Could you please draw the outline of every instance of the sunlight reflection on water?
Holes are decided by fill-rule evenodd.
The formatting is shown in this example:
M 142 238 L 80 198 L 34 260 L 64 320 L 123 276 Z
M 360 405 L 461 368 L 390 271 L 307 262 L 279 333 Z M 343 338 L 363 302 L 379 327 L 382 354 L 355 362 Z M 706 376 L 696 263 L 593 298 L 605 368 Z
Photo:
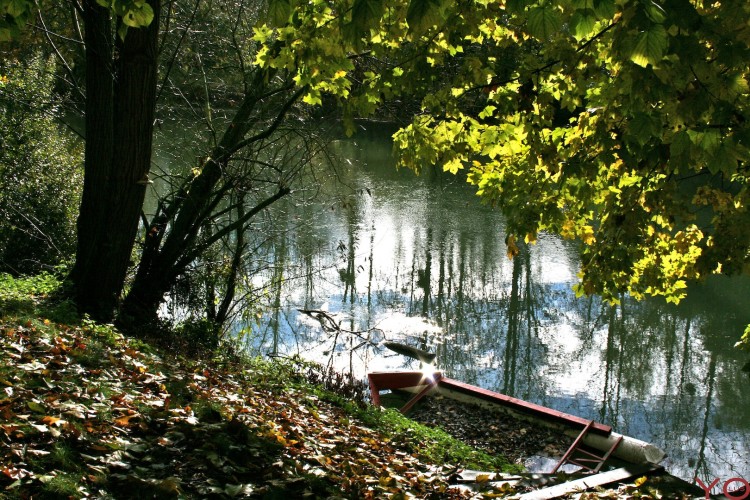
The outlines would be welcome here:
M 737 281 L 693 293 L 696 298 L 674 308 L 656 300 L 638 303 L 625 299 L 620 307 L 611 307 L 595 299 L 576 299 L 572 291 L 578 264 L 573 244 L 545 234 L 512 261 L 505 255 L 503 220 L 497 212 L 479 204 L 462 181 L 440 175 L 415 179 L 406 172 L 395 173 L 390 165 L 371 165 L 349 172 L 348 184 L 372 193 L 352 195 L 348 203 L 332 211 L 327 204 L 314 216 L 315 226 L 310 235 L 298 235 L 289 244 L 273 247 L 290 249 L 288 254 L 270 256 L 298 270 L 299 280 L 287 280 L 279 291 L 281 309 L 265 316 L 249 341 L 252 352 L 298 354 L 363 376 L 369 371 L 421 368 L 418 362 L 382 349 L 382 341 L 399 341 L 437 353 L 437 365 L 447 376 L 612 425 L 618 431 L 666 448 L 670 456 L 666 464 L 672 472 L 690 481 L 697 474 L 714 477 L 750 476 L 750 409 L 742 401 L 750 392 L 750 379 L 738 372 L 743 359 L 730 347 L 750 318 L 747 289 L 731 290 Z M 318 322 L 296 312 L 298 307 L 327 309 L 346 330 L 361 332 L 361 336 L 323 334 Z M 353 148 L 349 153 L 356 164 L 362 151 Z M 315 249 L 308 257 L 301 248 Z M 386 147 L 369 142 L 367 147 Z

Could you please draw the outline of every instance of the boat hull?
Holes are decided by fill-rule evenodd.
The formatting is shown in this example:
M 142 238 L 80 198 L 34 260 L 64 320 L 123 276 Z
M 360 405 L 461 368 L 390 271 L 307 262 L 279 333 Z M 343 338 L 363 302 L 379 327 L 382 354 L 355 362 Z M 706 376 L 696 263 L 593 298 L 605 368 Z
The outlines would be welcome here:
M 527 420 L 557 429 L 572 437 L 577 437 L 589 421 L 580 417 L 528 402 L 499 393 L 444 377 L 438 372 L 427 376 L 420 372 L 375 372 L 368 375 L 374 404 L 379 404 L 379 391 L 385 389 L 397 389 L 416 394 L 402 410 L 405 414 L 422 396 L 441 396 L 462 402 L 480 405 L 496 412 L 506 413 L 517 419 Z M 627 462 L 637 464 L 658 464 L 666 457 L 666 453 L 655 445 L 632 437 L 616 433 L 607 425 L 595 423 L 584 437 L 583 441 L 586 446 L 603 451 L 609 450 L 617 439 L 623 438 L 611 456 Z

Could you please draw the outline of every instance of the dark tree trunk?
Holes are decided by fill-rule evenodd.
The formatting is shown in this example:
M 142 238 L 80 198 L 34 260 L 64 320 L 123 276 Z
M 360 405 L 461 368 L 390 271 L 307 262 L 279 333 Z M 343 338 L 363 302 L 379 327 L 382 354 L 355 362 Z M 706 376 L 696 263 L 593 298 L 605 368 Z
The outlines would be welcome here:
M 197 242 L 202 227 L 211 221 L 212 213 L 219 201 L 231 188 L 227 185 L 221 186 L 222 176 L 232 155 L 246 141 L 245 136 L 254 124 L 251 116 L 260 99 L 259 95 L 264 89 L 263 83 L 264 75 L 260 70 L 255 76 L 249 91 L 223 135 L 219 144 L 201 170 L 152 221 L 145 240 L 140 263 L 130 291 L 123 302 L 120 314 L 120 326 L 132 329 L 156 321 L 158 309 L 176 278 L 214 242 L 236 230 L 243 230 L 249 220 L 274 202 L 290 193 L 287 187 L 279 186 L 278 191 L 260 202 L 247 212 L 242 212 L 241 218 L 218 231 L 212 232 L 208 242 Z M 256 138 L 264 138 L 274 131 L 286 113 L 303 92 L 299 89 L 281 107 L 276 121 Z
M 85 112 L 86 134 L 84 172 L 84 186 L 77 226 L 77 240 L 76 259 L 70 278 L 75 287 L 75 297 L 80 310 L 100 318 L 104 303 L 109 302 L 104 291 L 98 289 L 95 283 L 96 269 L 100 264 L 98 253 L 105 238 L 105 202 L 107 198 L 108 184 L 113 148 L 113 79 L 112 56 L 113 49 L 112 28 L 108 10 L 98 5 L 95 0 L 85 0 L 84 5 L 86 59 L 86 99 Z
M 229 319 L 230 309 L 235 296 L 237 285 L 237 280 L 242 264 L 243 254 L 246 248 L 245 241 L 245 227 L 237 229 L 235 233 L 235 247 L 229 276 L 227 280 L 224 296 L 213 318 L 214 324 L 220 327 L 226 323 Z M 244 196 L 240 195 L 240 199 L 237 208 L 237 216 L 238 220 L 244 218 L 245 213 L 244 206 Z
M 112 51 L 112 31 L 108 10 L 98 6 L 95 0 L 86 0 L 85 8 L 87 60 L 86 147 L 84 190 L 78 224 L 78 244 L 75 265 L 71 274 L 79 310 L 99 320 L 107 321 L 113 318 L 124 285 L 141 213 L 150 166 L 156 92 L 157 52 L 160 0 L 149 1 L 156 15 L 148 28 L 130 29 L 124 40 L 116 43 L 116 59 Z

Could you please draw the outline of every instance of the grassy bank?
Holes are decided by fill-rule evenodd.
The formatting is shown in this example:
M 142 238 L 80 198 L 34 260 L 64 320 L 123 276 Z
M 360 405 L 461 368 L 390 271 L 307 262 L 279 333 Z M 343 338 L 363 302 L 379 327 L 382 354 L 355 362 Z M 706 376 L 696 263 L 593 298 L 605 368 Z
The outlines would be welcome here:
M 58 285 L 51 275 L 19 280 L 0 276 L 0 498 L 120 498 L 142 496 L 153 498 L 324 497 L 455 497 L 447 480 L 456 467 L 496 471 L 516 470 L 504 460 L 473 449 L 440 431 L 416 424 L 393 411 L 384 411 L 341 395 L 309 382 L 317 367 L 300 361 L 269 361 L 218 354 L 186 356 L 174 349 L 123 336 L 112 327 L 76 319 L 69 304 L 51 302 L 45 298 Z

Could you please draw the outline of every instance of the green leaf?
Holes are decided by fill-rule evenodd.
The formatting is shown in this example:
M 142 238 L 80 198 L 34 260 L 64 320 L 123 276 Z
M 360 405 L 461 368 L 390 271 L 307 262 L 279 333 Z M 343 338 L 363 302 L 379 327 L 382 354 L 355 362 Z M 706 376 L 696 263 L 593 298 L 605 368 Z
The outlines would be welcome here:
M 680 158 L 684 155 L 689 154 L 692 144 L 689 137 L 688 133 L 684 131 L 681 131 L 675 134 L 670 145 L 670 155 L 676 158 Z
M 13 36 L 13 32 L 9 26 L 2 20 L 0 20 L 0 42 L 6 42 L 12 40 Z
M 442 8 L 440 0 L 410 0 L 407 12 L 407 22 L 411 31 L 422 32 L 433 26 L 441 24 L 443 20 Z
M 507 0 L 505 4 L 506 10 L 510 13 L 519 13 L 523 12 L 528 4 L 528 0 Z
M 528 13 L 528 30 L 531 35 L 539 39 L 547 39 L 561 28 L 562 22 L 559 11 L 553 7 L 546 4 L 531 9 Z
M 575 38 L 580 41 L 586 38 L 593 33 L 597 20 L 593 11 L 589 9 L 584 9 L 586 10 L 579 11 L 574 14 L 571 21 Z
M 716 150 L 709 161 L 708 166 L 709 170 L 713 173 L 722 172 L 728 175 L 730 175 L 737 170 L 738 162 L 738 156 L 731 141 L 722 141 L 721 145 Z
M 372 27 L 376 26 L 382 16 L 384 8 L 383 0 L 355 0 L 352 9 L 352 23 L 357 27 L 361 34 L 366 34 Z
M 27 401 L 27 407 L 31 410 L 37 413 L 41 413 L 43 414 L 46 412 L 46 408 L 44 406 L 37 402 L 33 401 L 29 401 L 28 403 Z
M 747 94 L 750 90 L 748 83 L 744 76 L 741 72 L 734 72 L 724 76 L 722 79 L 722 83 L 720 86 L 720 92 L 722 97 L 728 100 L 733 100 L 735 99 L 743 94 Z
M 628 130 L 631 136 L 635 138 L 637 142 L 641 145 L 645 144 L 654 137 L 659 135 L 659 124 L 655 118 L 645 113 L 636 113 L 628 124 Z
M 322 104 L 321 95 L 318 90 L 312 90 L 306 94 L 303 98 L 303 102 L 310 105 L 318 105 Z
M 657 23 L 662 23 L 666 18 L 666 13 L 663 8 L 654 1 L 648 1 L 646 5 L 645 11 L 647 16 L 652 22 Z
M 290 0 L 270 0 L 268 8 L 268 17 L 270 23 L 276 26 L 282 26 L 288 23 L 292 10 Z
M 617 11 L 615 1 L 613 0 L 594 0 L 594 10 L 597 16 L 601 19 L 610 19 L 614 17 Z
M 125 40 L 129 27 L 128 25 L 123 23 L 124 24 L 121 24 L 117 31 L 118 35 L 121 40 Z
M 24 0 L 10 0 L 6 8 L 6 13 L 15 18 L 21 16 L 26 12 L 29 7 L 29 3 Z
M 712 154 L 717 150 L 721 143 L 721 136 L 718 130 L 712 129 L 705 132 L 688 131 L 689 136 L 694 144 L 710 154 Z
M 659 24 L 652 24 L 648 29 L 644 31 L 638 36 L 635 48 L 631 56 L 631 60 L 640 66 L 645 67 L 649 64 L 656 66 L 663 58 L 668 45 L 668 35 L 663 25 Z
M 154 17 L 154 13 L 152 7 L 146 3 L 143 4 L 130 9 L 123 15 L 123 23 L 131 27 L 145 27 L 151 24 Z

